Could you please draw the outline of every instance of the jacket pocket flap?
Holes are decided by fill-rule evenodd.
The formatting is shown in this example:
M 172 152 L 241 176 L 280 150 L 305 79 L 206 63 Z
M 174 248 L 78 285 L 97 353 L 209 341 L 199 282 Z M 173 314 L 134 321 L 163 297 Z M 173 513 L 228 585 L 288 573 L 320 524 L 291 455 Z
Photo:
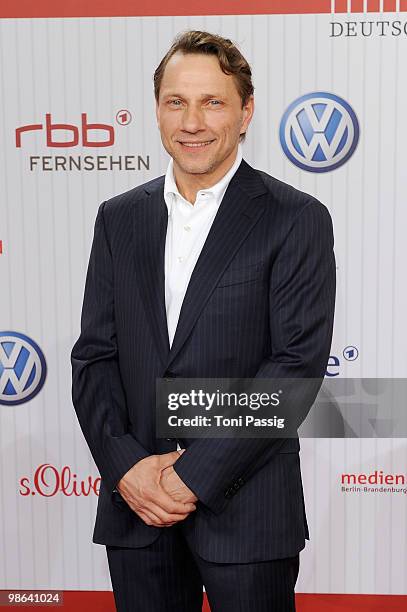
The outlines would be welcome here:
M 219 281 L 216 287 L 222 287 L 237 284 L 243 283 L 256 280 L 262 277 L 262 273 L 264 268 L 264 262 L 258 262 L 244 267 L 232 267 L 227 269 Z

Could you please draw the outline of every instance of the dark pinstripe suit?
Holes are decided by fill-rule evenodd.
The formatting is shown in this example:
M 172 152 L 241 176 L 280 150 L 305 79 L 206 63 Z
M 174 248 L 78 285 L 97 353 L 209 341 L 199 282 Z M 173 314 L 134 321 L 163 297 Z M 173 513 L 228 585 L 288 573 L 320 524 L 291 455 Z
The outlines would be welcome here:
M 319 201 L 253 168 L 243 161 L 230 183 L 192 275 L 182 307 L 174 340 L 170 351 L 167 332 L 164 293 L 164 257 L 167 211 L 163 196 L 163 176 L 103 203 L 98 211 L 84 297 L 81 334 L 72 351 L 74 406 L 83 432 L 102 477 L 93 542 L 122 547 L 144 547 L 157 539 L 163 529 L 145 525 L 112 490 L 124 474 L 139 460 L 151 454 L 175 450 L 177 442 L 155 439 L 155 378 L 160 377 L 324 377 L 331 342 L 335 296 L 335 265 L 331 217 Z M 197 510 L 181 524 L 185 537 L 203 559 L 220 563 L 246 563 L 295 556 L 304 546 L 308 535 L 301 482 L 298 440 L 242 439 L 183 439 L 180 444 L 188 449 L 173 467 L 199 499 Z

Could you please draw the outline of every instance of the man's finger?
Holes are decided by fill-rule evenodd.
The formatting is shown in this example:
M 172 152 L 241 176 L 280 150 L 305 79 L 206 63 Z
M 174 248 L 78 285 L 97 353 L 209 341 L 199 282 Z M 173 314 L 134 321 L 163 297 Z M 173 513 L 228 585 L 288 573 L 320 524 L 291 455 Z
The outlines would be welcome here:
M 180 514 L 170 514 L 166 513 L 158 506 L 152 503 L 147 506 L 140 509 L 132 508 L 144 522 L 149 525 L 162 527 L 163 526 L 170 526 L 184 519 L 188 516 L 187 512 Z
M 134 510 L 134 511 L 142 520 L 145 524 L 149 526 L 162 527 L 171 526 L 170 524 L 166 525 L 162 525 L 158 523 L 158 519 L 156 518 L 152 515 L 145 512 L 139 511 Z
M 170 494 L 166 492 L 162 486 L 157 482 L 156 485 L 145 490 L 143 496 L 144 502 L 147 503 L 150 501 L 156 504 L 160 507 L 165 511 L 169 513 L 184 514 L 187 510 L 184 503 L 173 499 Z
M 134 506 L 130 506 L 132 510 L 141 517 L 145 523 L 147 518 L 147 524 L 152 524 L 156 526 L 162 526 L 161 523 L 167 523 L 172 522 L 175 520 L 170 518 L 167 520 L 165 520 L 166 515 L 157 505 L 150 503 L 152 504 L 144 505 L 141 507 Z
M 175 450 L 168 453 L 166 453 L 159 455 L 160 465 L 160 469 L 162 470 L 166 468 L 164 467 L 172 466 L 179 458 L 183 451 L 187 449 L 182 449 L 179 451 Z
M 168 513 L 177 514 L 182 514 L 193 511 L 195 509 L 195 505 L 191 502 L 185 503 L 174 500 L 160 485 L 155 492 L 154 490 L 154 495 L 150 497 L 150 501 L 151 501 L 159 506 Z
M 189 513 L 185 510 L 181 513 L 170 513 L 166 512 L 161 508 L 153 502 L 150 502 L 145 509 L 150 513 L 154 514 L 158 518 L 158 522 L 165 523 L 176 522 L 183 519 L 187 517 Z

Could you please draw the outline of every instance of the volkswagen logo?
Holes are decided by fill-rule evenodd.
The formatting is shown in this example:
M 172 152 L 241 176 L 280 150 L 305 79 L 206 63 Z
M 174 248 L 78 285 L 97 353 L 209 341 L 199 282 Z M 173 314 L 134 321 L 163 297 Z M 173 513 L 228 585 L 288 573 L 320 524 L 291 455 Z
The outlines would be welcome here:
M 41 389 L 44 383 L 46 375 L 46 364 L 44 356 L 39 346 L 30 338 L 22 333 L 6 331 L 0 333 L 0 404 L 7 405 L 15 405 L 27 402 L 33 398 Z
M 283 149 L 289 160 L 301 169 L 312 172 L 327 172 L 335 169 L 346 163 L 355 151 L 359 138 L 359 124 L 355 113 L 349 104 L 343 99 L 338 96 L 324 92 L 315 92 L 303 96 L 295 100 L 287 109 L 283 116 L 280 126 L 280 141 Z

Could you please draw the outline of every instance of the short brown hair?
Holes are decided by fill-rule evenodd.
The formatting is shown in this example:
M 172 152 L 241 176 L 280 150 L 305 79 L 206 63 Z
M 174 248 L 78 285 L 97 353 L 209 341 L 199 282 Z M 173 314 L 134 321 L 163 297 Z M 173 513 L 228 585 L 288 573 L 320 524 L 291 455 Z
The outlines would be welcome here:
M 179 34 L 175 39 L 172 45 L 161 61 L 154 73 L 154 93 L 156 101 L 158 102 L 161 83 L 166 66 L 169 61 L 175 53 L 180 52 L 184 54 L 202 54 L 215 55 L 218 59 L 221 70 L 226 74 L 234 76 L 235 83 L 242 102 L 242 108 L 248 101 L 254 90 L 250 65 L 233 42 L 220 36 L 203 31 L 190 30 Z M 244 140 L 245 134 L 241 134 L 241 140 Z

